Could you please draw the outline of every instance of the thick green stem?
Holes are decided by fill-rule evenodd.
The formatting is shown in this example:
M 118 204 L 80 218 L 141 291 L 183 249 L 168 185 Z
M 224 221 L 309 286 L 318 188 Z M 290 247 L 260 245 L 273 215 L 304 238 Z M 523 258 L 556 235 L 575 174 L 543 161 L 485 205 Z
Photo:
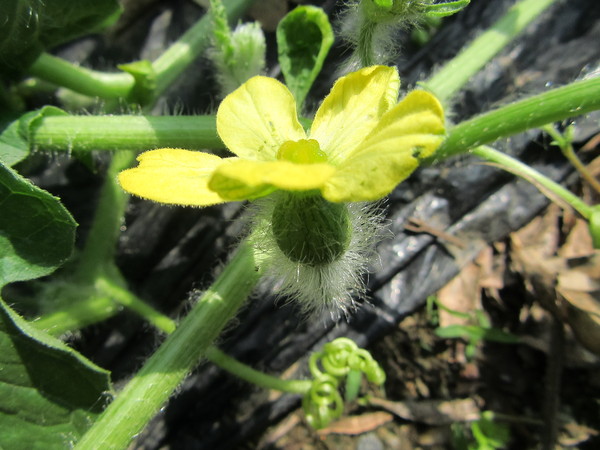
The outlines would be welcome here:
M 196 365 L 205 353 L 208 347 L 245 300 L 260 277 L 260 272 L 257 268 L 252 248 L 244 243 L 210 289 L 206 292 L 183 320 L 180 325 L 165 341 L 120 393 L 78 443 L 76 449 L 125 449 L 133 439 L 164 404 L 187 375 Z
M 107 99 L 120 98 L 128 98 L 135 87 L 135 81 L 133 76 L 126 72 L 108 73 L 87 69 L 48 54 L 43 52 L 28 70 L 31 74 L 44 80 L 85 95 Z M 156 78 L 155 98 L 165 91 L 181 74 L 184 70 L 204 52 L 210 43 L 211 18 L 208 14 L 204 16 L 177 41 L 170 46 L 165 52 L 152 63 L 152 68 Z M 239 19 L 247 7 L 251 5 L 254 0 L 224 0 L 229 21 L 235 21 Z
M 128 290 L 114 283 L 110 278 L 99 278 L 95 284 L 101 296 L 85 299 L 68 307 L 44 316 L 31 323 L 35 326 L 55 336 L 79 330 L 84 326 L 102 321 L 116 314 L 123 306 L 135 312 L 157 328 L 167 334 L 173 333 L 177 327 L 176 322 L 153 308 Z M 305 394 L 310 388 L 312 382 L 304 380 L 284 380 L 253 369 L 222 352 L 217 348 L 212 346 L 207 349 L 205 356 L 207 359 L 235 376 L 261 387 L 291 393 Z
M 548 178 L 529 166 L 499 151 L 487 146 L 481 146 L 472 150 L 472 153 L 488 161 L 498 165 L 508 171 L 522 177 L 528 181 L 532 182 L 551 192 L 569 204 L 585 218 L 589 219 L 592 212 L 592 208 L 575 195 L 557 183 Z
M 456 56 L 426 81 L 422 84 L 430 90 L 443 102 L 450 100 L 457 92 L 497 54 L 513 39 L 517 36 L 541 13 L 557 0 L 522 0 L 509 9 L 507 13 L 490 28 L 473 41 Z
M 225 148 L 217 134 L 215 116 L 52 116 L 41 119 L 31 133 L 31 146 L 35 149 L 62 151 L 76 150 L 81 151 L 104 150 L 144 150 L 165 147 L 190 149 L 213 148 Z
M 101 277 L 96 281 L 96 285 L 99 291 L 106 294 L 112 301 L 129 309 L 135 312 L 148 321 L 156 328 L 167 334 L 174 332 L 177 326 L 176 322 L 158 311 L 128 290 L 115 283 L 111 278 Z
M 195 149 L 204 148 L 223 148 L 224 145 L 217 135 L 214 116 L 49 116 L 42 119 L 32 131 L 30 137 L 32 147 L 58 151 L 71 150 L 86 151 L 97 150 L 144 149 L 171 147 Z M 600 109 L 600 79 L 596 78 L 577 82 L 511 104 L 461 123 L 453 128 L 437 155 L 446 157 L 465 152 L 474 147 L 533 128 Z
M 212 26 L 212 19 L 209 12 L 190 29 L 176 42 L 172 45 L 158 58 L 154 61 L 152 65 L 156 75 L 156 96 L 160 95 L 186 68 L 204 52 L 210 43 L 209 37 Z M 224 4 L 230 23 L 238 20 L 246 9 L 252 4 L 254 0 L 224 0 Z
M 102 187 L 92 226 L 84 247 L 78 258 L 73 275 L 58 293 L 74 300 L 67 308 L 46 315 L 35 322 L 36 326 L 54 335 L 60 335 L 110 317 L 120 311 L 120 305 L 114 301 L 114 292 L 107 292 L 111 288 L 115 291 L 118 285 L 123 284 L 121 275 L 114 264 L 114 255 L 127 202 L 128 196 L 119 186 L 116 180 L 117 173 L 131 165 L 135 157 L 135 153 L 131 151 L 123 151 L 114 154 Z
M 79 330 L 84 326 L 102 321 L 116 314 L 123 306 L 134 311 L 158 329 L 167 334 L 173 333 L 177 327 L 176 322 L 153 308 L 128 290 L 117 285 L 107 278 L 100 278 L 95 285 L 104 296 L 82 300 L 56 312 L 44 316 L 32 322 L 34 326 L 55 336 Z M 206 351 L 205 357 L 212 362 L 235 376 L 261 387 L 291 393 L 305 394 L 310 388 L 312 382 L 305 380 L 283 380 L 256 370 L 244 364 L 229 356 L 212 345 Z
M 123 151 L 114 153 L 101 190 L 99 202 L 95 212 L 94 221 L 90 230 L 83 250 L 80 256 L 75 276 L 77 280 L 84 283 L 93 284 L 95 279 L 109 266 L 113 264 L 114 256 L 127 203 L 128 196 L 117 183 L 116 177 L 119 172 L 131 166 L 135 158 L 135 153 L 131 151 Z
M 123 98 L 128 96 L 135 83 L 133 76 L 125 72 L 115 73 L 107 73 L 84 68 L 59 58 L 43 52 L 29 69 L 29 73 L 46 81 L 57 85 L 66 87 L 79 93 L 94 97 L 96 96 L 108 99 L 115 98 Z
M 450 130 L 448 137 L 436 153 L 436 158 L 444 158 L 469 151 L 471 148 L 490 143 L 500 138 L 514 135 L 533 128 L 538 128 L 548 123 L 562 120 L 575 116 L 582 115 L 600 109 L 600 78 L 595 78 L 573 83 L 508 105 L 460 123 Z
M 205 356 L 209 360 L 223 369 L 238 377 L 261 387 L 290 393 L 305 394 L 310 388 L 312 383 L 308 380 L 284 380 L 277 377 L 271 376 L 256 370 L 242 363 L 227 355 L 215 347 L 210 347 L 207 351 Z
M 134 311 L 158 329 L 167 334 L 172 333 L 176 328 L 176 322 L 149 305 L 126 288 L 123 287 L 111 277 L 99 276 L 95 281 L 93 289 L 86 289 L 86 285 L 81 288 L 81 297 L 64 308 L 54 311 L 32 321 L 34 326 L 54 336 L 59 336 L 77 331 L 89 325 L 98 323 L 111 317 L 121 311 L 124 307 Z

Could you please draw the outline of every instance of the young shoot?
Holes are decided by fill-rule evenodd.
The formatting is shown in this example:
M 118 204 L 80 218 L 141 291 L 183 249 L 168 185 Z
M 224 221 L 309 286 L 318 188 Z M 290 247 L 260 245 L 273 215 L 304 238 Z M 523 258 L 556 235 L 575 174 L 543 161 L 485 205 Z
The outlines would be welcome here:
M 348 3 L 347 9 L 342 17 L 341 36 L 355 49 L 349 61 L 349 67 L 364 67 L 376 64 L 388 64 L 396 57 L 399 51 L 398 32 L 411 27 L 417 27 L 431 19 L 437 19 L 457 13 L 469 4 L 469 0 L 464 0 L 436 3 L 430 0 L 354 0 Z

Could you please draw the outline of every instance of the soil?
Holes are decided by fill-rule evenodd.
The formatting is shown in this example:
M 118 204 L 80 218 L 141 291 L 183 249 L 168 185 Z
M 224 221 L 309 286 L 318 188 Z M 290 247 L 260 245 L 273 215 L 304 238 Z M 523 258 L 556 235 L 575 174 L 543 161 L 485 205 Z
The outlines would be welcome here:
M 136 449 L 317 448 L 379 449 L 386 448 L 487 448 L 472 435 L 474 422 L 479 425 L 491 446 L 495 437 L 499 448 L 600 448 L 600 358 L 592 352 L 598 333 L 586 341 L 577 334 L 584 322 L 573 319 L 573 304 L 557 291 L 558 281 L 574 258 L 560 253 L 576 226 L 574 214 L 548 209 L 549 200 L 533 186 L 468 157 L 461 157 L 421 169 L 391 195 L 385 206 L 392 236 L 378 245 L 379 258 L 368 277 L 369 295 L 347 319 L 306 321 L 294 306 L 275 299 L 270 286 L 262 286 L 217 343 L 223 350 L 256 368 L 290 377 L 305 377 L 307 355 L 335 337 L 347 336 L 369 349 L 388 374 L 384 387 L 363 386 L 370 400 L 348 406 L 344 418 L 354 418 L 321 433 L 308 428 L 299 409 L 299 397 L 256 389 L 205 362 L 189 376 L 177 393 L 131 447 Z M 119 250 L 119 264 L 135 292 L 172 318 L 184 314 L 194 291 L 206 288 L 243 231 L 237 219 L 243 208 L 236 204 L 201 209 L 169 208 L 135 199 L 130 206 Z M 456 122 L 505 103 L 567 83 L 597 69 L 600 53 L 600 4 L 595 0 L 574 0 L 555 4 L 477 75 L 448 108 L 450 118 Z M 64 47 L 58 54 L 102 69 L 143 57 L 150 57 L 182 33 L 204 12 L 196 3 L 183 1 L 131 0 L 124 3 L 128 12 L 110 33 Z M 501 16 L 514 1 L 474 2 L 461 14 L 446 19 L 424 47 L 411 42 L 408 32 L 396 36 L 405 43 L 397 62 L 404 88 L 411 88 Z M 122 386 L 163 339 L 134 315 L 125 312 L 108 321 L 83 330 L 73 344 L 99 365 L 112 371 L 117 387 Z M 597 197 L 545 137 L 535 130 L 496 144 L 596 203 Z M 214 109 L 216 94 L 209 62 L 201 59 L 166 95 L 155 113 L 176 112 L 187 114 Z M 76 216 L 83 236 L 91 219 L 90 196 L 97 190 L 100 173 L 93 184 L 45 185 L 61 196 Z M 576 143 L 586 164 L 598 155 L 598 144 L 588 144 L 600 131 L 598 113 L 576 120 Z M 450 326 L 498 329 L 517 337 L 518 343 L 495 342 L 491 336 L 477 339 L 439 337 L 440 329 Z M 311 94 L 312 106 L 327 92 L 348 49 L 336 43 Z M 272 19 L 264 19 L 268 37 L 270 73 L 278 76 Z M 585 259 L 593 281 L 598 269 L 589 243 L 576 257 Z M 537 262 L 556 257 L 564 263 L 559 270 L 534 266 L 528 254 Z M 335 21 L 341 7 L 333 1 L 311 2 L 323 7 Z M 72 162 L 65 174 L 71 180 L 81 180 L 81 168 Z M 537 231 L 514 233 L 537 216 Z M 542 235 L 553 244 L 535 249 L 528 245 Z M 292 2 L 280 1 L 261 10 L 291 9 Z M 496 414 L 491 422 L 475 422 L 485 410 Z M 409 222 L 428 226 L 426 232 L 406 228 Z M 453 235 L 463 246 L 447 241 L 444 234 Z M 585 317 L 597 325 L 596 310 Z M 596 290 L 586 292 L 598 303 Z M 444 308 L 464 313 L 448 313 Z

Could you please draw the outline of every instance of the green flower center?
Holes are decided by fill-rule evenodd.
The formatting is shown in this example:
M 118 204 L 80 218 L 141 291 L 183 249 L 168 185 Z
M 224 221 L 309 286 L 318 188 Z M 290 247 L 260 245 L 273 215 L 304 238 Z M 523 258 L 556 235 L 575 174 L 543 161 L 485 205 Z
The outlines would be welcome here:
M 322 163 L 327 161 L 327 155 L 321 150 L 318 142 L 313 139 L 303 139 L 296 141 L 287 141 L 281 145 L 277 153 L 277 159 L 291 162 L 299 164 L 309 164 Z
M 350 242 L 352 231 L 348 210 L 346 204 L 329 202 L 318 195 L 306 195 L 284 192 L 278 199 L 273 212 L 272 221 L 272 229 L 278 245 L 282 251 L 290 260 L 311 266 L 317 266 L 331 263 L 339 259 L 346 251 Z

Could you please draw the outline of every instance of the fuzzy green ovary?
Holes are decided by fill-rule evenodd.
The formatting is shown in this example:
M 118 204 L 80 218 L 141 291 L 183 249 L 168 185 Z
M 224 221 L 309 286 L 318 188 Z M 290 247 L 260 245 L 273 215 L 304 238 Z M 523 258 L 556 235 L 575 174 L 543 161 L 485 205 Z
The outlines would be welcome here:
M 278 245 L 282 252 L 292 261 L 312 266 L 318 266 L 331 263 L 339 259 L 347 250 L 351 237 L 351 225 L 347 206 L 342 203 L 330 203 L 319 195 L 302 196 L 292 193 L 282 193 L 275 206 L 272 218 L 272 229 Z

